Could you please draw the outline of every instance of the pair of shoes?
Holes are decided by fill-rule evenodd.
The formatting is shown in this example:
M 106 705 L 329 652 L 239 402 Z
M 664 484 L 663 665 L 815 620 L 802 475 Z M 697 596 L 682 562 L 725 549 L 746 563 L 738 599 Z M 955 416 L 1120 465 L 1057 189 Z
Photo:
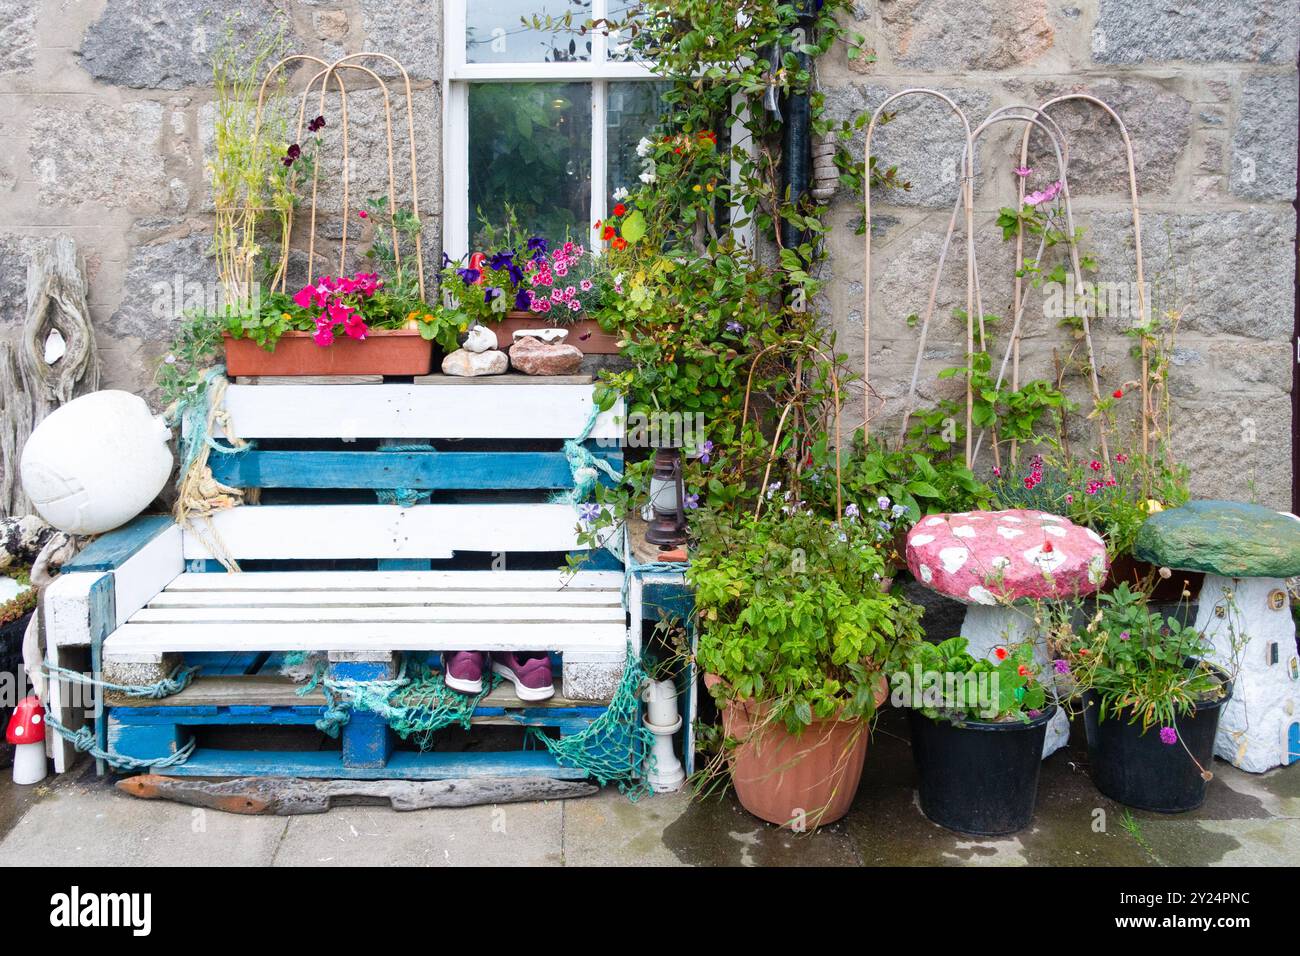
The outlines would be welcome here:
M 477 694 L 483 691 L 483 675 L 489 663 L 492 671 L 511 681 L 514 686 L 516 696 L 522 701 L 542 701 L 554 696 L 554 686 L 550 658 L 546 652 L 526 651 L 508 651 L 491 653 L 468 651 L 457 651 L 444 653 L 444 679 L 447 686 L 462 693 Z

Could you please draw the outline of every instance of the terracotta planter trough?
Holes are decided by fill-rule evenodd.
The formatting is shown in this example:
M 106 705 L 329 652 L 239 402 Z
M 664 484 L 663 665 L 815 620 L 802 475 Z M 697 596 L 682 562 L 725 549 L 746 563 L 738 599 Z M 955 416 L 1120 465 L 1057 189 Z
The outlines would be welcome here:
M 249 339 L 237 339 L 228 335 L 224 336 L 227 376 L 424 375 L 429 373 L 432 362 L 433 344 L 414 329 L 372 330 L 363 341 L 339 336 L 332 345 L 322 347 L 315 344 L 310 332 L 292 331 L 282 334 L 273 352 L 268 352 Z

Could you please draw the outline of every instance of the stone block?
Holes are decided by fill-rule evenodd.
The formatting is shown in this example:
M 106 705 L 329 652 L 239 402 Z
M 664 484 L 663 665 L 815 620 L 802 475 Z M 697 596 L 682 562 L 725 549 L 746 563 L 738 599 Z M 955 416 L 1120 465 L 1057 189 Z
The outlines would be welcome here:
M 1296 195 L 1297 117 L 1300 112 L 1296 72 L 1283 74 L 1249 75 L 1243 79 L 1237 121 L 1232 138 L 1232 163 L 1230 187 L 1233 194 L 1246 199 L 1292 201 Z
M 1121 64 L 1153 63 L 1182 60 L 1197 62 L 1238 62 L 1294 64 L 1297 53 L 1297 39 L 1300 32 L 1300 8 L 1295 0 L 1196 0 L 1172 4 L 1165 0 L 1100 0 L 1091 43 L 1094 62 Z

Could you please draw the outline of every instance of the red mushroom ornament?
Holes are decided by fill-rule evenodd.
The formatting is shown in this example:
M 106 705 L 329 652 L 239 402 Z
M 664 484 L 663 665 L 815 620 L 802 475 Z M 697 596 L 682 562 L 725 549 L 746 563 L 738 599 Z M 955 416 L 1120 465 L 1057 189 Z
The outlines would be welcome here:
M 1100 535 L 1063 517 L 1031 509 L 929 515 L 921 520 L 907 535 L 906 556 L 911 573 L 929 589 L 968 605 L 960 633 L 968 641 L 968 652 L 977 659 L 996 655 L 998 649 L 1031 642 L 1041 669 L 1040 681 L 1054 690 L 1055 680 L 1050 672 L 1045 636 L 1036 624 L 1032 613 L 1013 606 L 1021 602 L 1067 600 L 1097 591 L 1109 572 L 1105 545 Z M 1060 708 L 1047 728 L 1043 757 L 1064 746 L 1068 738 L 1068 719 Z
M 47 774 L 45 742 L 45 714 L 43 705 L 37 696 L 29 696 L 19 701 L 14 709 L 9 722 L 6 735 L 7 742 L 15 746 L 13 769 L 13 779 L 16 784 L 29 785 L 41 781 Z

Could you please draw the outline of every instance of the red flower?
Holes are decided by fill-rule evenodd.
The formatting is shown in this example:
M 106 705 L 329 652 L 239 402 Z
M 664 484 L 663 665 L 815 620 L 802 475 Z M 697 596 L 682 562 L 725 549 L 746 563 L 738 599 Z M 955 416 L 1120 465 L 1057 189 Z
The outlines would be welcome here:
M 593 228 L 597 230 L 601 228 L 602 223 L 603 222 L 599 220 L 597 221 L 596 221 Z
M 1018 666 L 1018 676 L 1029 676 L 1030 670 L 1026 665 L 1022 664 Z
M 623 216 L 626 212 L 626 206 L 620 202 L 613 208 L 613 215 L 617 217 Z
M 1051 540 L 1045 540 L 1042 547 L 1042 553 L 1052 553 L 1054 550 Z
M 702 140 L 707 140 L 716 146 L 717 142 L 717 134 L 711 131 L 701 131 L 698 137 Z
M 1098 472 L 1102 470 L 1103 466 L 1101 462 L 1097 460 L 1093 460 L 1089 462 L 1089 468 L 1095 472 Z
M 603 230 L 602 235 L 602 239 L 609 240 L 615 237 L 616 231 L 613 226 L 606 225 Z
M 614 239 L 612 244 L 614 249 L 620 251 L 626 248 L 628 242 L 621 236 Z
M 1123 389 L 1116 389 L 1113 393 L 1113 397 L 1116 399 L 1121 399 L 1123 396 Z
M 995 657 L 999 660 L 1005 660 L 1008 656 L 1008 652 L 1005 647 L 996 647 L 994 650 Z

